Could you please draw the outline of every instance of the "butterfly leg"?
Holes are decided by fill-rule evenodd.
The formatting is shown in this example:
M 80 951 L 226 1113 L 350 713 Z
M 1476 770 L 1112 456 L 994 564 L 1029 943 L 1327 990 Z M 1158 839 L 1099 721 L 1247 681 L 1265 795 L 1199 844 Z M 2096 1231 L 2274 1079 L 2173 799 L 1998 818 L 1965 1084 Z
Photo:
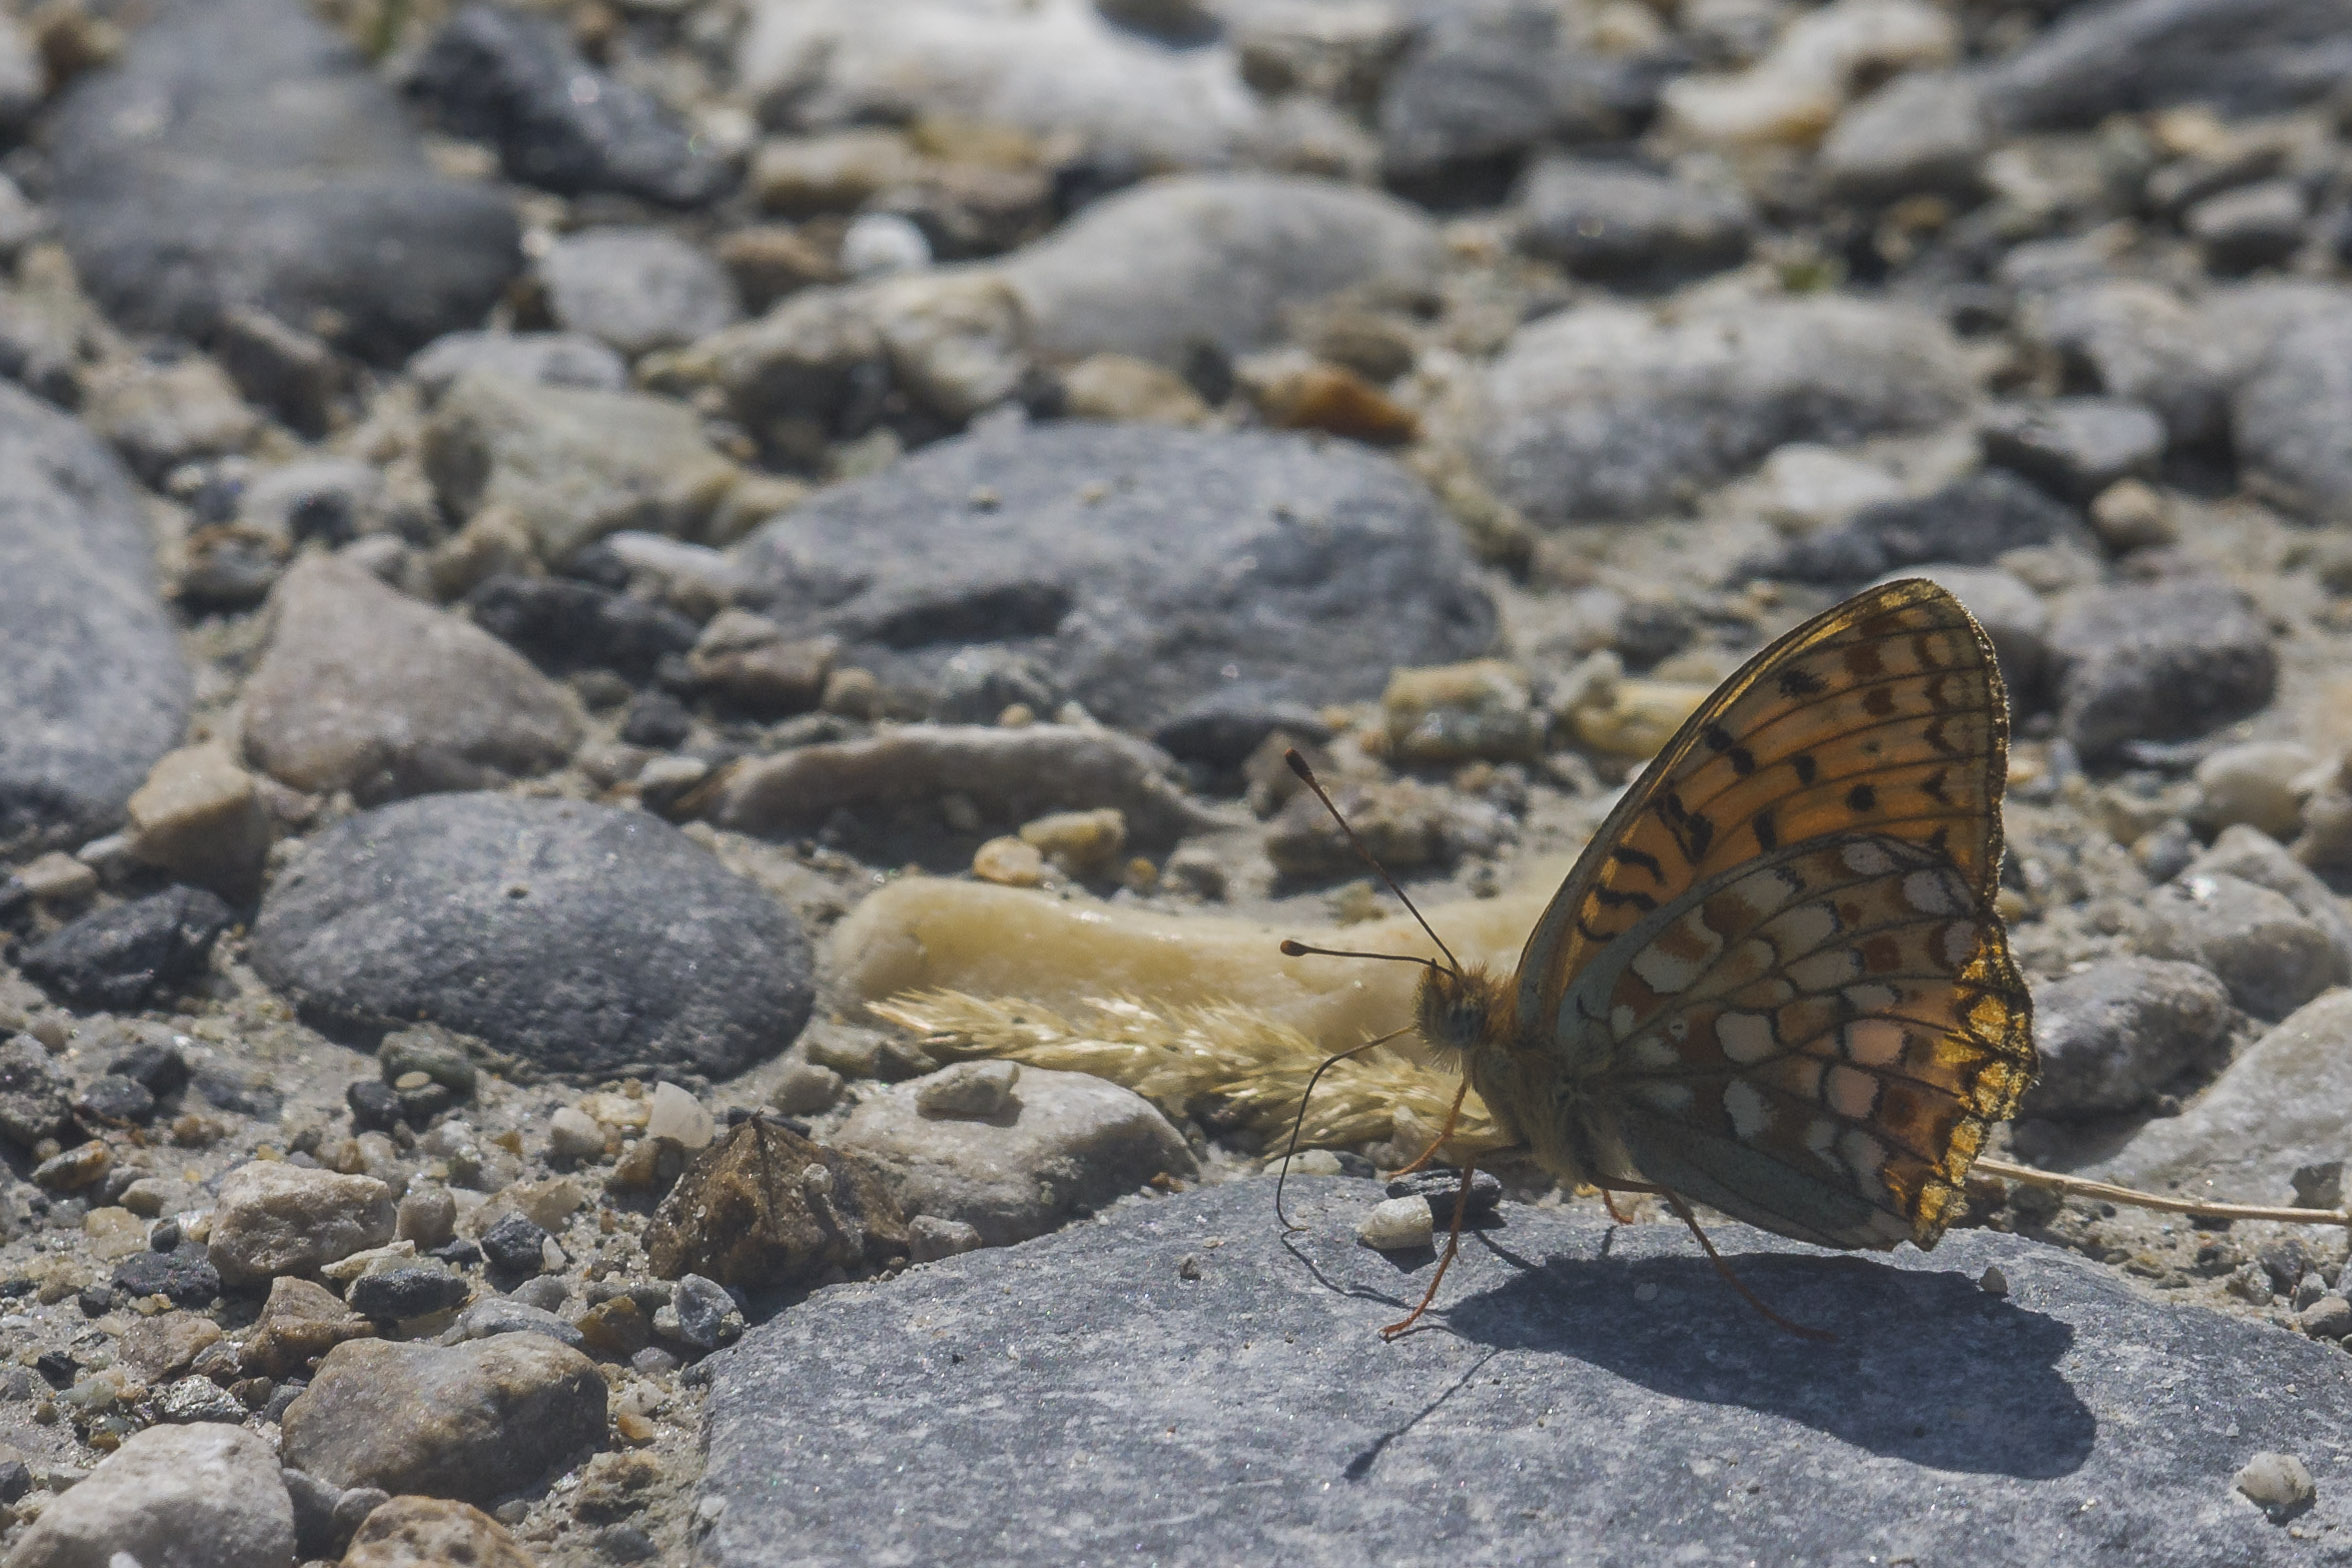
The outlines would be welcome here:
M 1435 1274 L 1422 1299 L 1404 1319 L 1383 1328 L 1380 1332 L 1384 1340 L 1392 1340 L 1403 1333 L 1424 1315 L 1434 1300 L 1444 1276 L 1457 1254 L 1462 1225 L 1467 1212 L 1475 1166 L 1474 1162 L 1463 1167 L 1460 1185 L 1455 1196 L 1452 1224 L 1444 1251 Z
M 1611 1188 L 1603 1187 L 1598 1189 L 1603 1199 L 1605 1208 L 1613 1223 L 1622 1226 L 1632 1224 L 1632 1216 L 1620 1212 L 1615 1201 L 1615 1193 Z
M 1834 1342 L 1836 1336 L 1826 1331 L 1807 1327 L 1791 1321 L 1768 1306 L 1735 1275 L 1697 1221 L 1687 1202 L 1679 1194 L 1663 1189 L 1651 1189 L 1662 1196 L 1677 1216 L 1683 1220 L 1721 1277 L 1762 1316 L 1775 1325 L 1799 1337 L 1819 1342 Z
M 1401 1176 L 1413 1173 L 1427 1166 L 1453 1132 L 1469 1088 L 1469 1080 L 1466 1073 L 1461 1086 L 1457 1091 L 1446 1118 L 1438 1134 L 1417 1158 L 1391 1175 Z M 1460 1211 L 1457 1205 L 1457 1216 Z

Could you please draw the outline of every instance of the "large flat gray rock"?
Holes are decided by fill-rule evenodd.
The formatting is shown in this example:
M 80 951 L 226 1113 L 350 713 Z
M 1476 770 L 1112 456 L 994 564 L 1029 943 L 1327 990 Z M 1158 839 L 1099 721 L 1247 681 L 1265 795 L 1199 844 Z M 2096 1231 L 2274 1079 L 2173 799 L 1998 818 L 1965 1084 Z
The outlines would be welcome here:
M 0 853 L 75 842 L 112 827 L 155 761 L 181 739 L 190 703 L 189 677 L 174 630 L 156 593 L 148 533 L 134 484 L 114 455 L 75 421 L 14 387 L 0 385 Z
M 1932 1256 L 1838 1257 L 1725 1224 L 1714 1235 L 1747 1282 L 1782 1312 L 1838 1336 L 1818 1345 L 1771 1327 L 1721 1285 L 1678 1224 L 1610 1230 L 1596 1207 L 1505 1207 L 1506 1225 L 1467 1244 L 1433 1328 L 1384 1345 L 1375 1333 L 1426 1285 L 1429 1254 L 1394 1261 L 1356 1245 L 1352 1229 L 1380 1194 L 1372 1183 L 1330 1177 L 1292 1185 L 1299 1236 L 1279 1236 L 1267 1183 L 1246 1182 L 1126 1205 L 1100 1223 L 919 1268 L 891 1284 L 827 1290 L 755 1331 L 715 1361 L 704 1508 L 718 1511 L 701 1560 L 731 1568 L 845 1562 L 1433 1564 L 2039 1564 L 2340 1562 L 2352 1556 L 2342 1446 L 2352 1395 L 2344 1352 L 2282 1331 L 2146 1297 L 2082 1258 L 2009 1235 L 1954 1232 Z M 2319 1478 L 2297 1540 L 2232 1491 L 2235 1472 L 2264 1449 L 2299 1455 Z M 1976 1284 L 1994 1261 L 2007 1273 L 2006 1300 Z

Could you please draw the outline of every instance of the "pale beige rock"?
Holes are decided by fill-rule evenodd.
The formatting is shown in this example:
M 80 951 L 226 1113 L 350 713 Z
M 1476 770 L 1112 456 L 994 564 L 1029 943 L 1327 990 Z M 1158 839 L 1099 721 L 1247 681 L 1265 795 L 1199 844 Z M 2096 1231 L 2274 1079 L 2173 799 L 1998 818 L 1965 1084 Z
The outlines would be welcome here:
M 272 841 L 272 821 L 252 776 L 237 764 L 225 746 L 210 743 L 167 752 L 128 803 L 131 853 L 137 858 L 170 871 L 182 880 L 238 896 L 251 891 Z
M 254 1161 L 230 1171 L 220 1184 L 209 1239 L 210 1257 L 227 1285 L 256 1284 L 282 1274 L 300 1274 L 392 1240 L 397 1214 L 391 1188 L 373 1177 L 344 1175 L 272 1161 Z
M 162 478 L 180 462 L 244 450 L 260 429 L 261 419 L 241 398 L 227 375 L 212 360 L 194 355 L 166 367 L 129 359 L 94 375 L 81 413 L 85 422 L 119 449 L 132 467 L 151 482 Z
M 1097 810 L 1053 813 L 1022 825 L 1018 837 L 1068 874 L 1083 877 L 1097 876 L 1109 870 L 1126 845 L 1125 816 L 1115 808 L 1105 807 Z
M 1042 1233 L 1137 1189 L 1157 1175 L 1192 1176 L 1196 1165 L 1183 1139 L 1156 1108 L 1132 1091 L 1087 1074 L 1024 1068 L 994 1111 L 984 1116 L 930 1115 L 923 1106 L 940 1077 L 964 1071 L 953 1066 L 940 1075 L 895 1086 L 860 1105 L 834 1136 L 834 1147 L 869 1157 L 885 1171 L 904 1210 L 971 1224 L 989 1245 L 1007 1245 Z M 970 1080 L 964 1079 L 946 1097 L 955 1100 Z
M 528 528 L 544 560 L 558 564 L 579 548 L 617 530 L 638 529 L 695 538 L 743 475 L 704 439 L 701 418 L 685 404 L 643 394 L 524 383 L 486 371 L 461 377 L 437 406 L 424 434 L 424 462 L 445 508 L 468 519 L 485 506 L 504 505 Z
M 1188 383 L 1171 371 L 1149 361 L 1126 354 L 1105 353 L 1088 356 L 1061 373 L 1065 412 L 1069 417 L 1186 426 L 1198 425 L 1209 416 L 1209 407 Z
M 396 1494 L 412 1492 L 484 1502 L 537 1480 L 549 1467 L 604 1439 L 607 1389 L 588 1357 L 538 1333 L 514 1333 L 448 1347 L 367 1339 L 349 1340 L 327 1353 L 308 1389 L 288 1407 L 282 1423 L 284 1461 L 340 1487 L 377 1486 Z
M 375 1334 L 373 1322 L 350 1310 L 333 1292 L 311 1281 L 283 1275 L 273 1281 L 267 1299 L 242 1350 L 242 1366 L 251 1373 L 279 1378 L 305 1372 L 311 1362 L 346 1340 Z
M 1530 759 L 1543 750 L 1545 721 L 1533 708 L 1527 674 L 1514 665 L 1498 660 L 1480 660 L 1456 665 L 1393 670 L 1382 698 L 1384 728 L 1391 756 L 1410 763 L 1438 764 L 1478 759 Z
M 468 1504 L 441 1498 L 402 1496 L 379 1505 L 362 1521 L 341 1561 L 343 1568 L 503 1568 L 536 1568 L 536 1562 L 497 1521 Z
M 1016 729 L 959 725 L 925 725 L 889 730 L 866 739 L 802 747 L 741 763 L 717 788 L 705 813 L 713 823 L 737 831 L 785 836 L 815 830 L 835 811 L 941 800 L 955 794 L 970 802 L 975 825 L 1013 826 L 1057 810 L 1117 807 L 1138 839 L 1167 839 L 1211 821 L 1166 778 L 1171 759 L 1147 742 L 1107 729 L 1065 725 L 1031 725 Z
M 115 1262 L 145 1249 L 147 1242 L 147 1226 L 139 1217 L 121 1206 L 101 1206 L 90 1210 L 83 1218 L 84 1238 L 93 1257 L 106 1262 Z
M 127 1557 L 147 1568 L 292 1568 L 295 1541 L 292 1506 L 270 1443 L 258 1434 L 230 1424 L 160 1425 L 134 1433 L 83 1480 L 49 1502 L 36 1522 L 17 1539 L 6 1560 L 7 1568 L 107 1568 Z
M 583 727 L 577 700 L 508 646 L 463 619 L 403 596 L 365 572 L 331 557 L 302 559 L 284 575 L 272 596 L 273 631 L 265 658 L 246 685 L 243 738 L 246 754 L 282 783 L 317 794 L 344 788 L 370 802 L 434 791 L 488 787 L 558 767 L 579 743 Z

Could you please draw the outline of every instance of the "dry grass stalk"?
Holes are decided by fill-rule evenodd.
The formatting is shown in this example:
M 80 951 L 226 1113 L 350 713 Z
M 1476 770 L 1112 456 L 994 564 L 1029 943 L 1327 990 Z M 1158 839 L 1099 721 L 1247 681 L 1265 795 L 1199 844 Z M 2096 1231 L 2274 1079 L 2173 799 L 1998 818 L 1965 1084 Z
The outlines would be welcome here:
M 919 1035 L 935 1056 L 1004 1058 L 1046 1069 L 1085 1072 L 1125 1085 L 1179 1118 L 1216 1106 L 1273 1151 L 1285 1146 L 1305 1086 L 1327 1054 L 1306 1036 L 1249 1009 L 1228 1005 L 1163 1009 L 1129 998 L 1088 998 L 1080 1021 L 1015 998 L 984 999 L 955 991 L 925 991 L 870 1004 L 872 1012 Z M 1332 1066 L 1318 1084 L 1300 1138 L 1300 1147 L 1354 1147 L 1398 1141 L 1425 1142 L 1442 1125 L 1459 1083 L 1383 1046 Z M 1441 1154 L 1451 1162 L 1504 1145 L 1507 1141 L 1473 1092 Z

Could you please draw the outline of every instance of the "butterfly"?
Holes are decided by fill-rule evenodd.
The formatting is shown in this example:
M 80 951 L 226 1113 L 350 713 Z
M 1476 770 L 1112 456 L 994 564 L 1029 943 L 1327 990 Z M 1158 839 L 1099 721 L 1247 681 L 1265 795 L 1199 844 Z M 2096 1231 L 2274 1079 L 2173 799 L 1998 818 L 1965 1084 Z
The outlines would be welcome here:
M 1693 713 L 1612 810 L 1537 923 L 1511 977 L 1456 962 L 1429 960 L 1415 999 L 1419 1033 L 1542 1168 L 1566 1183 L 1663 1196 L 1715 1256 L 1689 1209 L 1694 1202 L 1785 1237 L 1836 1248 L 1932 1247 L 1964 1207 L 1963 1183 L 1992 1126 L 2012 1115 L 2036 1071 L 2028 994 L 1996 910 L 2008 725 L 2006 696 L 1989 639 L 1960 603 L 1935 583 L 1912 578 L 1875 587 L 1796 627 L 1747 663 Z

